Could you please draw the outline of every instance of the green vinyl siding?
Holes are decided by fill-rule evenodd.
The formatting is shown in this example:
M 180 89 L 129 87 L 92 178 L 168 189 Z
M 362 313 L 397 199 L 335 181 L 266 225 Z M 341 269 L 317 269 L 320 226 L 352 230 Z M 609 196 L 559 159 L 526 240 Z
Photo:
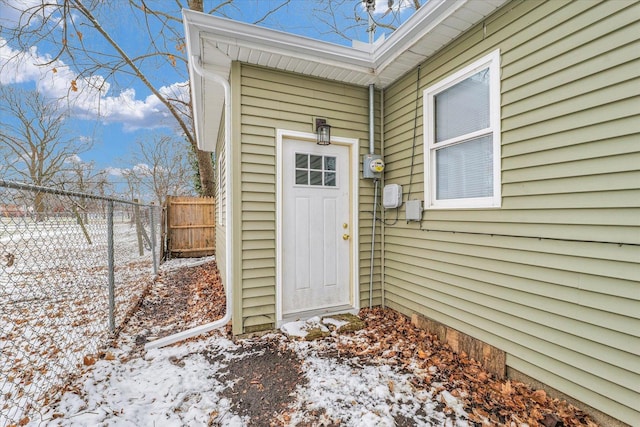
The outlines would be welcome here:
M 404 199 L 424 199 L 422 91 L 485 54 L 501 49 L 501 167 L 502 205 L 501 209 L 430 210 L 423 213 L 423 222 L 403 222 L 404 208 L 400 208 L 400 221 L 384 230 L 384 304 L 405 313 L 420 313 L 507 351 L 507 365 L 626 423 L 638 424 L 640 417 L 640 237 L 640 72 L 640 3 L 633 1 L 530 1 L 512 1 L 422 65 L 416 94 L 416 69 L 385 90 L 384 115 L 385 184 L 396 183 L 404 186 Z M 395 216 L 394 210 L 386 210 L 387 222 Z M 414 121 L 418 123 L 414 142 Z
M 247 328 L 276 325 L 276 129 L 305 132 L 314 132 L 312 124 L 314 117 L 325 117 L 332 127 L 332 135 L 360 139 L 359 157 L 368 150 L 368 88 L 346 85 L 248 65 L 240 64 L 241 77 L 239 110 L 240 146 L 240 212 L 235 215 L 241 230 L 241 258 L 235 261 L 241 270 L 241 294 L 238 298 L 240 307 L 234 314 L 234 328 L 243 333 Z M 369 262 L 371 223 L 370 209 L 374 191 L 370 181 L 360 181 L 360 194 L 363 210 L 360 214 L 360 231 L 363 236 L 360 241 L 360 304 L 368 304 Z M 375 294 L 376 304 L 380 304 L 380 271 L 376 266 Z M 380 255 L 377 251 L 376 264 L 380 264 Z M 236 326 L 235 322 L 241 322 L 241 326 Z
M 224 286 L 228 286 L 227 274 L 225 264 L 227 259 L 226 234 L 226 217 L 227 197 L 226 178 L 227 166 L 224 133 L 224 115 L 221 119 L 221 123 L 216 143 L 215 160 L 216 181 L 215 194 L 215 199 L 216 207 L 215 214 L 216 218 L 215 247 L 216 263 Z

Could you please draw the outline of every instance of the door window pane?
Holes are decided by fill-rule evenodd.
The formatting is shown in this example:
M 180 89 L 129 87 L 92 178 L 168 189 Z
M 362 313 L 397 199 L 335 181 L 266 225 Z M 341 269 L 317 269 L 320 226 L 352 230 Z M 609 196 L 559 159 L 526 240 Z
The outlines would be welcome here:
M 296 184 L 299 185 L 308 185 L 308 171 L 306 170 L 296 170 Z
M 310 158 L 310 169 L 318 170 L 322 170 L 323 168 L 323 156 L 311 155 Z
M 336 174 L 333 172 L 325 172 L 325 177 L 324 184 L 325 186 L 334 187 L 336 186 Z
M 325 156 L 325 170 L 331 171 L 335 171 L 336 165 L 336 158 L 331 156 Z
M 337 187 L 336 170 L 337 157 L 333 156 L 325 156 L 301 153 L 295 153 L 295 185 L 301 185 Z
M 322 176 L 323 178 L 323 173 L 320 171 L 310 171 L 310 177 L 309 184 L 315 186 L 319 186 L 323 185 L 323 181 Z
M 310 157 L 306 154 L 298 154 L 297 152 L 296 157 L 296 168 L 302 168 L 307 169 L 308 167 L 308 157 Z

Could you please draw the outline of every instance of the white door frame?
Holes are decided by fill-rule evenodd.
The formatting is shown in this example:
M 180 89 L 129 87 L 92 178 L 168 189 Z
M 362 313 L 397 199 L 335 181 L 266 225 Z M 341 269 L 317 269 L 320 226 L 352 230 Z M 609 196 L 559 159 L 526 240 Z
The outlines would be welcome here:
M 350 211 L 351 251 L 350 255 L 352 268 L 350 280 L 351 284 L 350 295 L 351 307 L 355 312 L 360 309 L 359 287 L 359 225 L 358 221 L 359 203 L 359 140 L 355 138 L 348 138 L 331 136 L 331 144 L 348 146 L 350 154 L 350 165 L 351 175 L 349 180 L 350 184 Z M 282 304 L 283 250 L 283 165 L 283 139 L 293 139 L 315 143 L 317 134 L 305 132 L 277 129 L 276 144 L 276 324 L 278 328 L 283 322 Z

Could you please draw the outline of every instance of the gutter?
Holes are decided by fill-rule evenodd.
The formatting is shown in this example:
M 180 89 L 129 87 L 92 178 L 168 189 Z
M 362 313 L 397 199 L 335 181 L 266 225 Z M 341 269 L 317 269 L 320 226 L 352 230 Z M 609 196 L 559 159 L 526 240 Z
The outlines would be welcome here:
M 297 58 L 318 62 L 334 67 L 356 71 L 369 75 L 373 74 L 372 55 L 368 47 L 355 48 L 276 30 L 191 10 L 184 8 L 183 13 L 185 21 L 190 21 L 190 24 L 200 28 L 202 40 L 209 39 L 238 48 L 259 49 L 264 52 L 288 56 L 294 51 Z
M 199 56 L 191 55 L 189 62 L 191 76 L 194 72 L 202 78 L 210 80 L 224 87 L 225 116 L 225 125 L 224 139 L 226 168 L 225 173 L 225 192 L 227 196 L 225 225 L 226 229 L 225 235 L 227 255 L 225 259 L 225 286 L 226 308 L 224 317 L 218 320 L 183 331 L 145 344 L 145 351 L 156 348 L 164 347 L 227 325 L 232 320 L 232 293 L 233 273 L 231 260 L 232 248 L 232 220 L 230 194 L 232 194 L 231 163 L 228 158 L 231 152 L 231 140 L 230 136 L 231 122 L 231 86 L 226 78 L 203 68 Z

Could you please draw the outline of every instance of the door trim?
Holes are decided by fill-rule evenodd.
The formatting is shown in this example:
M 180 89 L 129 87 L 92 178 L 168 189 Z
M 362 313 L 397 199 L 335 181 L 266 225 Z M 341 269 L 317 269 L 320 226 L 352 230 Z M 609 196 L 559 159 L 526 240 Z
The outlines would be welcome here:
M 358 220 L 359 204 L 359 140 L 355 138 L 348 138 L 331 136 L 331 144 L 349 146 L 350 184 L 350 214 L 351 246 L 350 299 L 350 311 L 358 311 L 360 307 L 359 288 L 359 224 Z M 282 304 L 283 242 L 282 224 L 283 216 L 283 143 L 284 139 L 293 139 L 315 143 L 317 134 L 281 129 L 276 129 L 276 138 L 276 326 L 280 327 L 283 322 Z

